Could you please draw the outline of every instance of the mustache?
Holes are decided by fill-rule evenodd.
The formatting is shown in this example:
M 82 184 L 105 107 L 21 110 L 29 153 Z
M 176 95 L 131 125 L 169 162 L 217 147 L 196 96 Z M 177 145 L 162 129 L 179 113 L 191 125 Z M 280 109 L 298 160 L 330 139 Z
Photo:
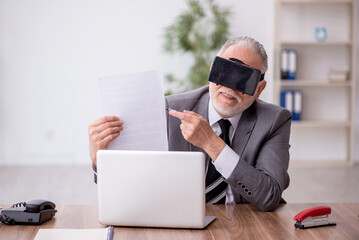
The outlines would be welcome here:
M 235 92 L 232 90 L 224 88 L 219 88 L 216 93 L 218 96 L 220 93 L 224 93 L 232 96 L 238 100 L 240 101 L 241 99 L 239 95 Z

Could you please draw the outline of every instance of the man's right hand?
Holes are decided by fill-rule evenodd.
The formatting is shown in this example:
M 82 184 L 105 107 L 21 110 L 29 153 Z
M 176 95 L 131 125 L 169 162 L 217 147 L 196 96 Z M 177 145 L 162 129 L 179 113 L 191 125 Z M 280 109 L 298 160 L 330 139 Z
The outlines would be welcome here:
M 89 124 L 88 128 L 89 138 L 89 145 L 91 158 L 94 165 L 98 164 L 96 163 L 96 154 L 98 150 L 102 150 L 107 149 L 108 144 L 113 140 L 118 137 L 123 129 L 123 121 L 118 118 L 119 117 L 113 116 L 104 116 L 100 118 Z

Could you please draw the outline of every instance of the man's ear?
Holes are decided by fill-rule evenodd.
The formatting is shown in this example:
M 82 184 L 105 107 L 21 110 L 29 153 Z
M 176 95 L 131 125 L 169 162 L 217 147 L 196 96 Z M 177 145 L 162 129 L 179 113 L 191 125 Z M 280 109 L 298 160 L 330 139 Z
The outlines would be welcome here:
M 257 99 L 261 96 L 260 95 L 265 88 L 267 83 L 265 80 L 261 80 L 263 81 L 260 81 L 257 87 L 257 90 L 255 94 L 256 99 Z

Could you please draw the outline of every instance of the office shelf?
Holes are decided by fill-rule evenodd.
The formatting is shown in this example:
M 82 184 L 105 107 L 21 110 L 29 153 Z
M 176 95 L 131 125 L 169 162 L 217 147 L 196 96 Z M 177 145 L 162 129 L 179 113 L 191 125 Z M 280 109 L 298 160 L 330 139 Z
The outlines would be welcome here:
M 301 121 L 293 121 L 292 123 L 292 127 L 295 128 L 344 128 L 352 126 L 350 121 L 343 121 L 323 120 L 303 120 Z
M 319 159 L 315 161 L 309 161 L 306 159 L 291 159 L 289 166 L 292 168 L 295 167 L 320 167 L 324 166 L 331 167 L 340 167 L 349 166 L 352 164 L 348 163 L 347 159 L 335 159 L 330 161 L 323 159 Z
M 352 85 L 352 81 L 350 80 L 340 83 L 342 82 L 330 82 L 327 80 L 312 80 L 299 79 L 295 80 L 276 80 L 276 84 L 281 86 L 284 87 L 351 87 Z
M 336 46 L 351 46 L 352 44 L 352 42 L 348 41 L 339 41 L 325 42 L 299 41 L 282 41 L 281 43 L 284 47 L 287 46 L 317 46 L 315 47 L 321 46 L 325 47 Z
M 282 0 L 282 4 L 326 4 L 324 5 L 333 4 L 352 4 L 352 1 L 350 0 Z
M 357 0 L 276 0 L 275 4 L 275 27 L 276 25 L 274 44 L 275 53 L 274 90 L 275 103 L 280 104 L 280 90 L 302 90 L 302 121 L 292 121 L 292 129 L 290 142 L 291 146 L 291 160 L 297 165 L 302 163 L 320 166 L 334 164 L 353 164 L 354 136 L 354 124 L 356 72 L 356 60 L 355 56 L 356 48 L 356 8 Z M 280 57 L 282 49 L 295 49 L 298 55 L 296 80 L 280 80 Z M 348 67 L 348 80 L 341 82 L 331 82 L 328 77 L 331 70 L 340 67 Z M 322 43 L 315 40 L 315 31 L 316 27 L 325 27 L 328 36 Z

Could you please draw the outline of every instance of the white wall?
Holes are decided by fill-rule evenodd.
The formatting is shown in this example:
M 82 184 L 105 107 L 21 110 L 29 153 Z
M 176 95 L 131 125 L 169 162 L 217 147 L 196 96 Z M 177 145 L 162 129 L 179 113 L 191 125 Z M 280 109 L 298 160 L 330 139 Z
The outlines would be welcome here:
M 163 31 L 185 7 L 185 1 L 145 0 L 122 1 L 108 0 L 55 0 L 51 1 L 41 0 L 0 0 L 0 165 L 29 164 L 68 164 L 89 163 L 87 125 L 101 115 L 98 77 L 122 73 L 158 69 L 184 77 L 190 63 L 189 57 L 180 55 L 170 56 L 162 51 Z M 219 1 L 224 6 L 232 6 L 231 31 L 232 36 L 249 35 L 263 43 L 269 56 L 270 63 L 267 77 L 269 84 L 262 99 L 270 101 L 273 97 L 271 84 L 273 61 L 273 1 L 263 0 L 248 1 L 242 0 Z
M 359 110 L 357 106 L 359 106 L 359 66 L 358 68 L 359 60 L 359 32 L 358 28 L 359 24 L 359 1 L 357 1 L 357 5 L 356 14 L 357 18 L 356 23 L 356 44 L 356 61 L 357 65 L 356 70 L 356 92 L 355 111 L 355 132 L 354 151 L 354 160 L 355 162 L 359 162 Z

